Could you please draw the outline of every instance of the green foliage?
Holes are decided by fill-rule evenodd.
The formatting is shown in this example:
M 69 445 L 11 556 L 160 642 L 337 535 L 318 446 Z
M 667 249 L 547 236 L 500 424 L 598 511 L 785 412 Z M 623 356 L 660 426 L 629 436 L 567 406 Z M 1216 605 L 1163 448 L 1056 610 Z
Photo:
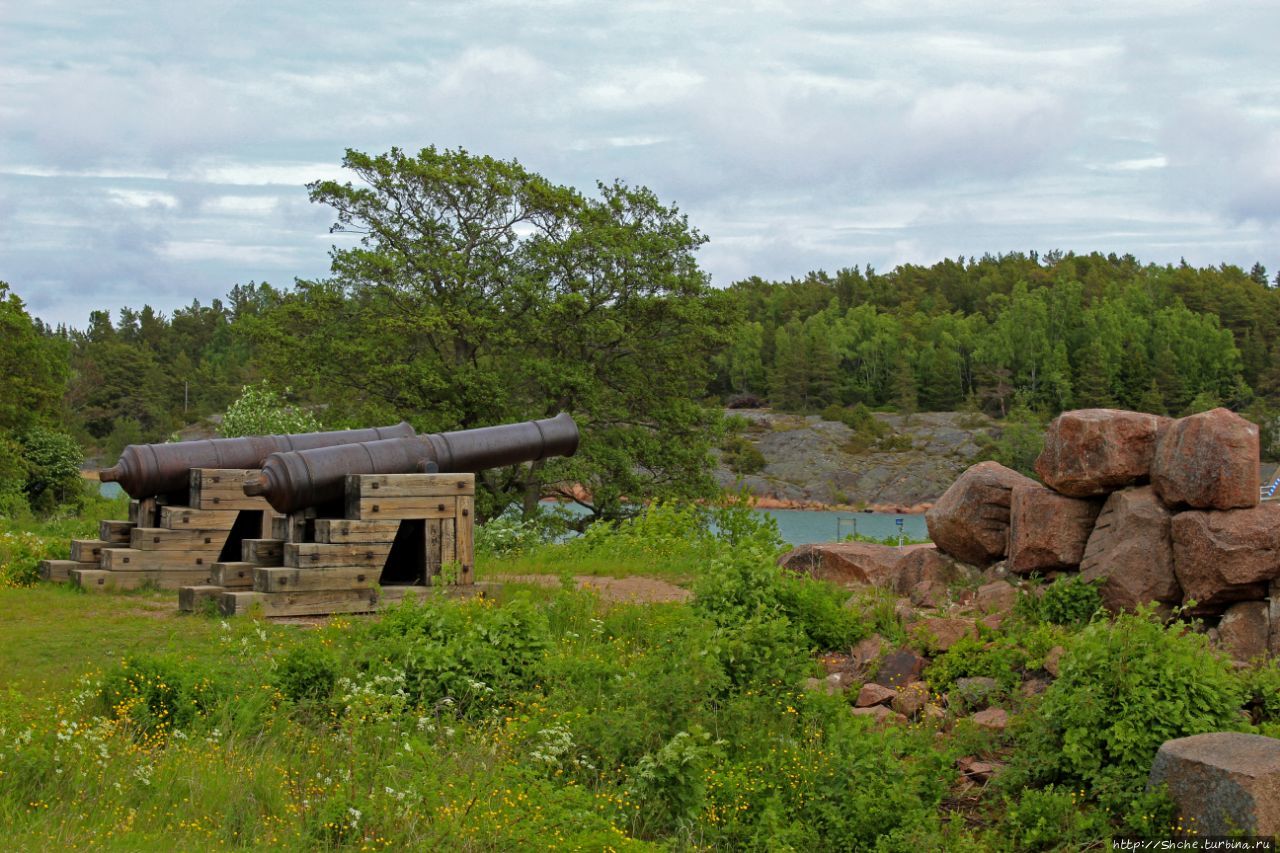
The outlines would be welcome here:
M 695 725 L 692 732 L 679 731 L 655 753 L 643 756 L 631 773 L 630 794 L 643 810 L 647 832 L 660 834 L 676 831 L 693 823 L 706 804 L 707 771 L 714 760 L 718 745 L 711 742 L 711 735 Z
M 474 532 L 474 544 L 477 554 L 489 557 L 513 557 L 530 551 L 546 543 L 543 532 L 533 520 L 523 520 L 517 513 L 506 512 L 476 526 Z
M 382 684 L 393 685 L 417 708 L 434 708 L 442 701 L 462 714 L 474 713 L 508 697 L 508 692 L 534 677 L 549 643 L 546 617 L 527 600 L 517 600 L 498 609 L 482 598 L 456 606 L 430 599 L 421 604 L 409 599 L 388 611 L 382 620 L 370 627 L 371 655 L 364 663 L 370 675 L 383 678 Z
M 337 664 L 333 655 L 321 645 L 308 643 L 295 647 L 283 658 L 274 674 L 273 681 L 282 694 L 293 702 L 320 701 L 327 700 L 332 693 L 337 679 Z
M 990 459 L 1032 478 L 1038 478 L 1034 468 L 1035 461 L 1043 449 L 1044 439 L 1044 424 L 1042 419 L 1022 404 L 1018 404 L 1009 412 L 1007 417 L 1000 425 L 999 436 L 994 439 L 980 438 L 980 451 L 976 461 Z
M 20 433 L 35 425 L 56 423 L 61 412 L 62 397 L 69 377 L 64 344 L 49 334 L 48 330 L 28 315 L 23 302 L 4 281 L 0 281 L 0 376 L 4 376 L 4 392 L 0 396 L 0 433 Z
M 1080 786 L 1111 811 L 1123 812 L 1144 785 L 1157 748 L 1166 740 L 1204 732 L 1238 729 L 1242 692 L 1225 658 L 1209 648 L 1207 637 L 1176 623 L 1165 628 L 1147 612 L 1117 616 L 1114 622 L 1092 622 L 1070 641 L 1060 664 L 1060 675 L 1049 688 L 1023 736 L 1019 754 L 1024 758 L 1019 771 L 1010 775 L 1011 785 L 1027 781 L 1052 782 Z
M 1019 850 L 1037 851 L 1042 850 L 1085 849 L 1097 845 L 1108 836 L 1109 824 L 1106 813 L 1088 808 L 1079 792 L 1050 785 L 1042 789 L 1026 789 L 1015 801 L 1006 799 L 1008 810 L 1008 824 Z
M 223 437 L 304 433 L 320 431 L 322 427 L 314 412 L 298 408 L 285 402 L 291 390 L 286 387 L 281 394 L 264 381 L 255 385 L 245 385 L 239 397 L 228 406 L 219 428 L 219 434 Z
M 42 427 L 32 427 L 21 438 L 23 456 L 27 471 L 25 491 L 32 508 L 43 514 L 50 514 L 63 504 L 80 505 L 85 488 L 79 471 L 83 460 L 83 450 L 69 434 Z
M 329 405 L 334 419 L 373 422 L 401 416 L 430 431 L 471 428 L 571 412 L 583 433 L 576 456 L 491 472 L 479 482 L 484 515 L 495 515 L 512 502 L 531 510 L 538 495 L 570 496 L 574 483 L 585 487 L 594 516 L 613 520 L 629 513 L 623 498 L 637 503 L 660 497 L 705 498 L 715 495 L 710 450 L 718 443 L 722 411 L 702 404 L 712 359 L 723 347 L 735 311 L 697 266 L 696 253 L 705 240 L 680 212 L 644 188 L 602 183 L 593 197 L 553 183 L 514 162 L 431 147 L 414 154 L 395 149 L 379 156 L 348 150 L 343 161 L 358 183 L 322 181 L 309 185 L 311 199 L 334 209 L 335 229 L 363 234 L 358 244 L 334 251 L 330 280 L 302 283 L 249 325 L 267 376 L 288 381 Z
M 732 435 L 725 440 L 722 446 L 722 458 L 724 462 L 731 471 L 740 476 L 758 473 L 763 470 L 766 464 L 766 460 L 763 454 L 752 441 L 740 435 Z
M 1066 626 L 1077 626 L 1087 622 L 1097 614 L 1103 606 L 1097 585 L 1075 575 L 1061 578 L 1042 590 L 1040 595 L 1022 595 L 1016 604 L 1017 612 L 1034 621 Z
M 106 675 L 97 693 L 97 699 L 102 713 L 110 718 L 127 722 L 139 738 L 163 738 L 174 730 L 188 728 L 197 717 L 208 712 L 217 696 L 214 686 L 206 677 L 195 674 L 175 661 L 161 657 L 137 656 L 128 659 Z
M 22 446 L 0 432 L 0 517 L 20 518 L 30 512 L 25 491 L 28 470 Z
M 965 636 L 952 645 L 945 653 L 935 658 L 925 671 L 926 678 L 934 691 L 945 692 L 953 689 L 956 679 L 970 677 L 988 677 L 996 679 L 1005 691 L 1011 691 L 1018 685 L 1027 663 L 1027 651 L 1019 646 L 1005 642 L 989 643 Z

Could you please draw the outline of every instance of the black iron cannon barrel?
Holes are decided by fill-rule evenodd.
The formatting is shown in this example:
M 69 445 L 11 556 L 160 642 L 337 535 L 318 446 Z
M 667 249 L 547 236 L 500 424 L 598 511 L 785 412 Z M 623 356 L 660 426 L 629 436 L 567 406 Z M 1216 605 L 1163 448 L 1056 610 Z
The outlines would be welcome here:
M 576 424 L 566 412 L 554 418 L 444 433 L 271 454 L 263 463 L 261 477 L 244 485 L 246 495 L 264 496 L 275 510 L 284 513 L 336 503 L 344 497 L 346 475 L 414 473 L 435 469 L 441 473 L 472 472 L 557 456 L 572 456 L 580 440 Z
M 239 469 L 258 468 L 274 452 L 301 451 L 353 443 L 410 438 L 416 435 L 412 426 L 403 422 L 396 426 L 339 431 L 216 439 L 157 444 L 127 446 L 116 465 L 98 472 L 102 482 L 118 482 L 125 492 L 135 498 L 186 491 L 189 486 L 189 471 L 193 468 L 218 468 Z

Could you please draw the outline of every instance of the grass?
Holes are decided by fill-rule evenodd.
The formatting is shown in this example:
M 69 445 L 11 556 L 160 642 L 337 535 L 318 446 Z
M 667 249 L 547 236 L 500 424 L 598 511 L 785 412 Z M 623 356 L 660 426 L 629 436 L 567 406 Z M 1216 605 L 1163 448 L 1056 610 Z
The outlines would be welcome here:
M 720 536 L 687 524 L 694 510 L 669 506 L 634 525 L 551 546 L 512 538 L 487 545 L 481 572 L 640 573 L 689 579 L 695 595 L 688 604 L 611 605 L 571 588 L 503 588 L 494 599 L 441 599 L 399 606 L 376 617 L 335 617 L 315 626 L 177 613 L 172 592 L 90 595 L 52 585 L 0 589 L 0 678 L 0 830 L 6 849 L 195 850 L 597 850 L 756 849 L 1021 851 L 1099 847 L 1117 833 L 1170 834 L 1167 803 L 1143 792 L 1145 749 L 1129 745 L 1124 785 L 1094 779 L 1063 747 L 1067 725 L 1104 734 L 1115 712 L 1075 695 L 1131 659 L 1163 677 L 1195 680 L 1160 692 L 1164 722 L 1186 710 L 1180 696 L 1199 690 L 1192 727 L 1236 721 L 1246 695 L 1265 733 L 1278 726 L 1280 671 L 1272 665 L 1237 674 L 1194 637 L 1127 617 L 1112 627 L 1074 587 L 1048 593 L 1061 607 L 1022 607 L 999 630 L 935 658 L 925 675 L 939 691 L 963 676 L 994 675 L 1016 724 L 1004 733 L 978 729 L 957 705 L 938 718 L 879 728 L 849 710 L 858 685 L 838 696 L 804 688 L 805 678 L 824 674 L 816 663 L 875 631 L 893 642 L 915 643 L 881 595 L 849 593 L 784 573 L 775 565 L 776 532 L 723 515 Z M 1042 701 L 1059 715 L 1041 716 L 1041 698 L 1022 696 L 1017 685 L 1056 643 L 1067 646 L 1062 677 Z M 976 787 L 963 781 L 955 763 L 963 756 L 1009 763 L 1008 782 Z M 1139 679 L 1112 679 L 1129 731 L 1148 732 L 1150 697 L 1124 695 Z M 1085 664 L 1102 674 L 1081 678 Z

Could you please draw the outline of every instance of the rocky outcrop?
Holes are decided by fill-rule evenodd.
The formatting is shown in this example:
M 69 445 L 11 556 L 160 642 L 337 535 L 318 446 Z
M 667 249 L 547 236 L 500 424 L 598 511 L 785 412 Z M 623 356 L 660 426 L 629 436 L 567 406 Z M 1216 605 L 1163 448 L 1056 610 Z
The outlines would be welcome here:
M 1021 484 L 1035 485 L 1034 481 L 996 462 L 988 461 L 972 466 L 959 477 L 925 516 L 931 540 L 944 552 L 973 565 L 984 566 L 1004 556 L 1007 552 L 1011 496 L 1012 487 Z
M 1042 573 L 1053 570 L 1074 569 L 1079 566 L 1102 504 L 1098 501 L 1067 497 L 1032 482 L 1016 484 L 1011 491 L 1008 566 L 1010 571 L 1019 574 Z
M 1073 497 L 1096 497 L 1146 479 L 1149 475 L 1158 434 L 1169 419 L 1153 415 L 1109 409 L 1083 409 L 1063 413 L 1051 423 L 1046 433 L 1044 449 L 1035 463 L 1035 470 L 1048 486 L 1061 494 Z
M 1280 740 L 1249 734 L 1230 732 L 1214 732 L 1166 741 L 1157 752 L 1149 775 L 1149 787 L 1166 786 L 1185 823 L 1194 826 L 1200 836 L 1227 836 L 1234 832 L 1243 832 L 1248 835 L 1272 836 L 1280 832 Z
M 905 555 L 896 566 L 888 585 L 896 594 L 909 597 L 922 584 L 938 585 L 944 589 L 951 584 L 976 577 L 977 570 L 940 551 L 934 544 L 916 548 Z
M 1099 582 L 1102 601 L 1112 612 L 1131 611 L 1150 601 L 1177 603 L 1182 601 L 1182 590 L 1175 575 L 1171 537 L 1171 514 L 1156 497 L 1151 486 L 1116 491 L 1106 501 L 1089 538 L 1080 567 L 1084 580 Z
M 1265 503 L 1252 508 L 1228 512 L 1214 511 L 1186 511 L 1173 516 L 1172 525 L 1174 570 L 1184 593 L 1184 601 L 1194 601 L 1201 605 L 1217 605 L 1239 600 L 1264 598 L 1267 593 L 1267 582 L 1280 576 L 1280 503 Z
M 1151 480 L 1157 494 L 1168 506 L 1223 510 L 1256 506 L 1259 501 L 1259 434 L 1257 426 L 1223 407 L 1187 417 L 1174 422 L 1162 435 L 1157 445 L 1151 468 Z
M 819 579 L 845 584 L 887 583 L 894 575 L 900 561 L 914 551 L 920 549 L 932 549 L 930 545 L 907 545 L 901 547 L 860 542 L 806 544 L 785 554 L 779 561 L 784 568 Z

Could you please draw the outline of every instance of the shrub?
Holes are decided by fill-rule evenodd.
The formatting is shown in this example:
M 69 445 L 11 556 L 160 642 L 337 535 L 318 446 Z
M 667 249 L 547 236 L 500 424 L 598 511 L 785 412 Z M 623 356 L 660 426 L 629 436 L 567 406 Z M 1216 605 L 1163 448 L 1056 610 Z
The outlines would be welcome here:
M 679 731 L 655 753 L 643 756 L 631 772 L 630 793 L 641 806 L 647 831 L 670 832 L 692 823 L 704 806 L 707 784 L 707 771 L 718 748 L 706 731 L 695 725 L 692 731 Z
M 287 387 L 279 394 L 265 381 L 255 385 L 243 386 L 240 396 L 228 406 L 218 432 L 224 437 L 315 432 L 323 428 L 313 412 L 301 409 L 287 403 L 286 398 L 290 391 Z
M 323 701 L 332 694 L 338 675 L 337 664 L 332 654 L 322 647 L 314 644 L 306 644 L 292 648 L 283 658 L 273 677 L 274 685 L 292 702 Z
M 1119 616 L 1114 623 L 1099 621 L 1088 625 L 1068 645 L 1061 663 L 1061 676 L 1050 686 L 1022 736 L 1021 767 L 1009 775 L 1013 785 L 1020 780 L 1064 783 L 1081 786 L 1111 810 L 1122 811 L 1144 787 L 1154 755 L 1163 741 L 1204 732 L 1239 729 L 1242 690 L 1224 657 L 1210 648 L 1207 637 L 1177 623 L 1163 628 L 1149 610 Z
M 476 527 L 474 531 L 474 544 L 477 553 L 485 556 L 502 557 L 513 556 L 530 551 L 544 543 L 544 539 L 538 523 L 522 520 L 517 512 L 505 512 Z
M 546 616 L 523 597 L 499 607 L 482 598 L 460 602 L 429 600 L 419 603 L 410 598 L 386 612 L 384 618 L 368 628 L 372 642 L 366 646 L 363 665 L 374 675 L 383 674 L 403 681 L 403 689 L 408 698 L 420 707 L 432 707 L 446 698 L 463 715 L 494 702 L 501 702 L 535 676 L 550 642 Z
M 945 653 L 935 659 L 926 670 L 926 678 L 934 691 L 943 692 L 951 690 L 957 679 L 971 677 L 988 677 L 996 679 L 1005 691 L 1013 690 L 1020 681 L 1020 675 L 1027 663 L 1027 654 L 1021 647 L 1008 643 L 985 643 L 971 637 L 963 637 L 952 645 Z
M 740 435 L 734 435 L 726 439 L 722 448 L 723 452 L 722 458 L 727 467 L 737 475 L 742 476 L 758 473 L 764 469 L 767 461 L 763 454 L 751 441 Z
M 1102 601 L 1096 584 L 1084 580 L 1077 575 L 1059 579 L 1044 589 L 1040 596 L 1022 595 L 1017 604 L 1017 612 L 1030 620 L 1065 626 L 1077 626 L 1088 622 L 1102 607 Z
M 213 707 L 215 692 L 210 681 L 193 673 L 174 661 L 164 658 L 139 656 L 128 659 L 105 677 L 97 695 L 100 706 L 107 717 L 129 722 L 139 735 L 163 737 L 176 728 L 186 728 L 198 715 L 202 715 Z
M 73 437 L 65 433 L 36 426 L 22 436 L 23 454 L 27 469 L 25 491 L 32 508 L 44 514 L 50 514 L 63 504 L 80 504 L 84 493 L 80 469 L 83 458 L 83 451 Z

